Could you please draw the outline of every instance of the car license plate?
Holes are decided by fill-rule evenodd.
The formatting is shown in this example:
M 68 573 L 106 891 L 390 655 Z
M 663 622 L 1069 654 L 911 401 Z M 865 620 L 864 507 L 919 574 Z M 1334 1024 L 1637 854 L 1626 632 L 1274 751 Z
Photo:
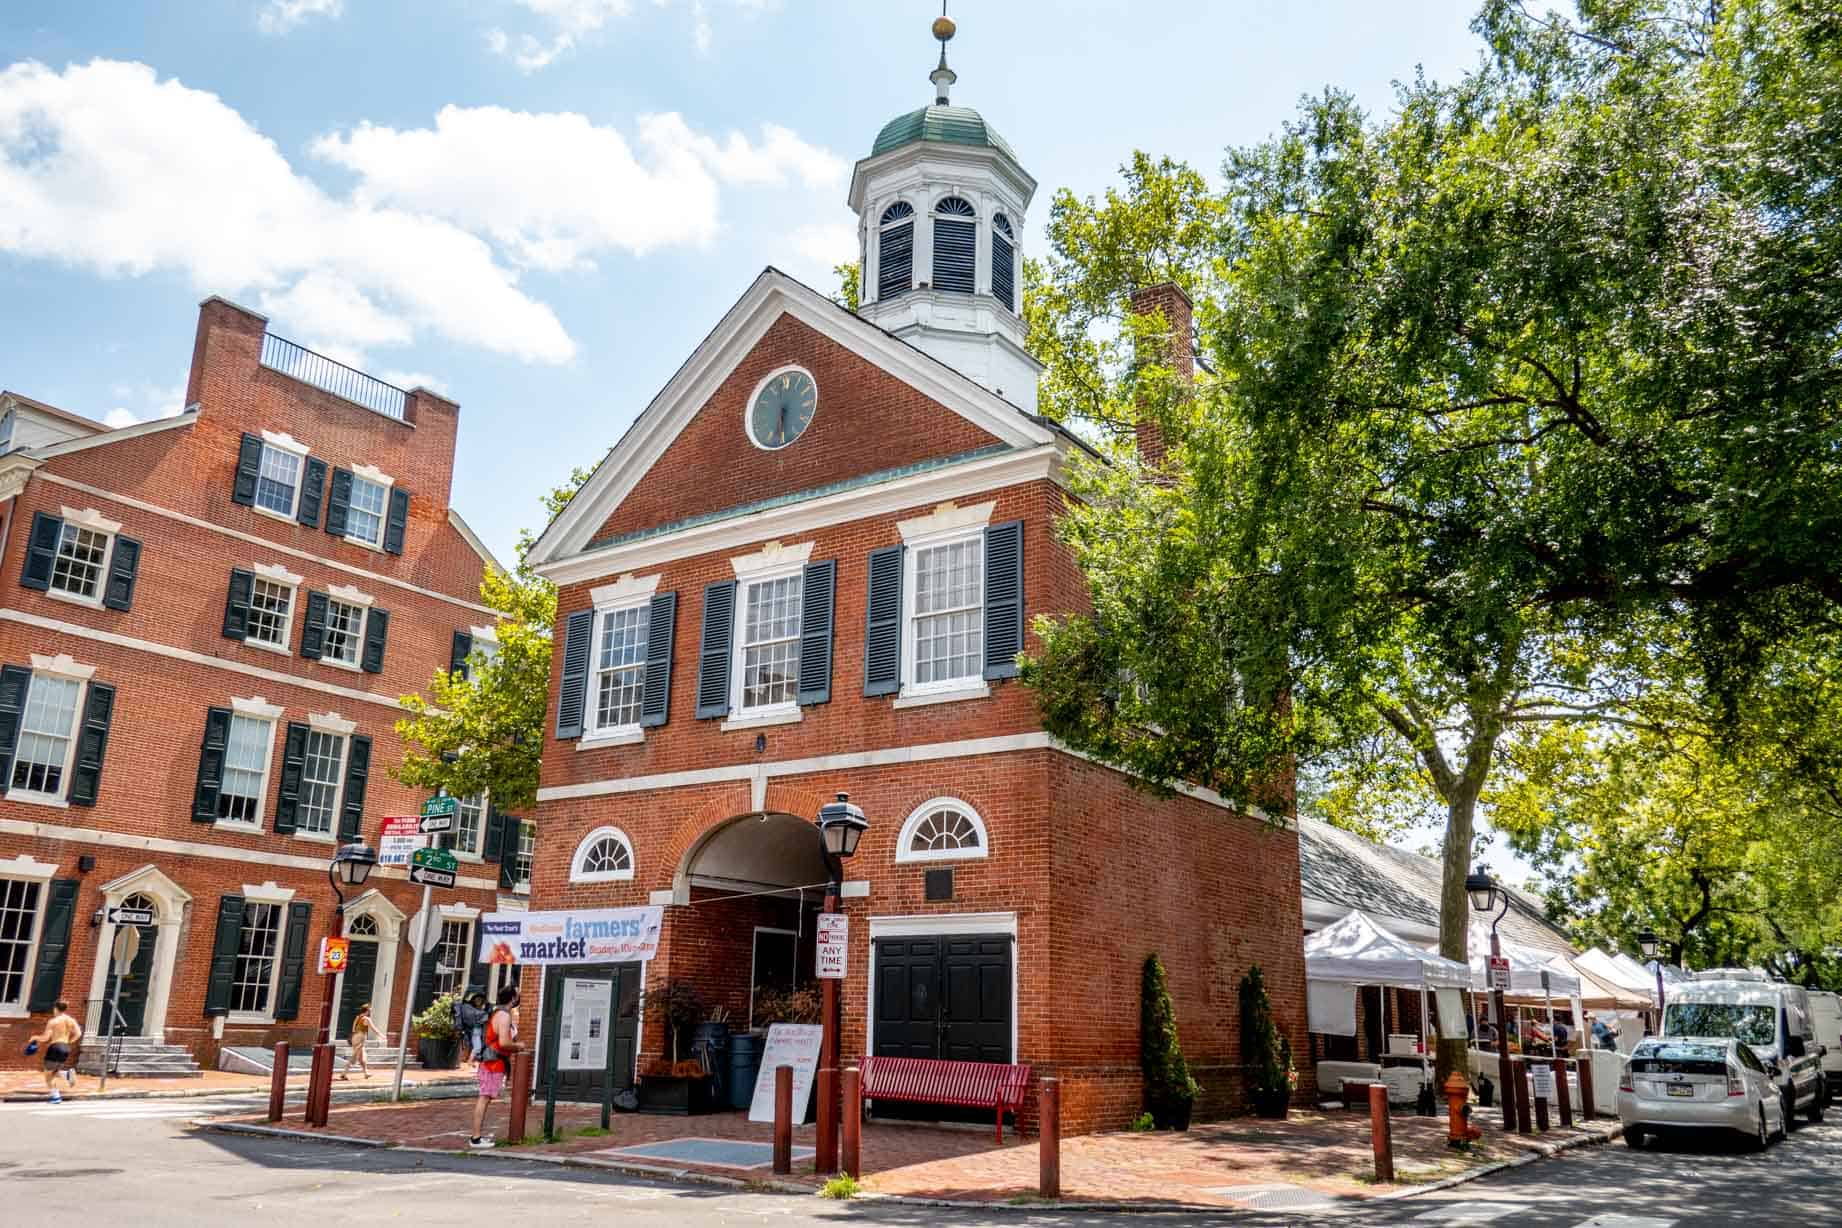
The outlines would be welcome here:
M 1693 1098 L 1694 1092 L 1692 1085 L 1680 1084 L 1672 1084 L 1667 1086 L 1667 1095 L 1675 1097 Z

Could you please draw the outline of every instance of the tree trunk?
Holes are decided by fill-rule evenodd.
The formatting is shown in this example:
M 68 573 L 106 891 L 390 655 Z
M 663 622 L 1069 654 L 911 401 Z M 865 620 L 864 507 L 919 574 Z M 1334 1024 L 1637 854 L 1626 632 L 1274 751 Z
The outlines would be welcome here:
M 1448 802 L 1448 815 L 1442 853 L 1442 880 L 1439 954 L 1468 966 L 1469 898 L 1465 888 L 1475 836 L 1475 808 L 1479 789 L 1469 786 L 1469 770 Z M 1452 1027 L 1445 1026 L 1441 1028 L 1437 1054 L 1436 1079 L 1439 1087 L 1454 1069 L 1469 1078 L 1468 1038 L 1452 1035 Z

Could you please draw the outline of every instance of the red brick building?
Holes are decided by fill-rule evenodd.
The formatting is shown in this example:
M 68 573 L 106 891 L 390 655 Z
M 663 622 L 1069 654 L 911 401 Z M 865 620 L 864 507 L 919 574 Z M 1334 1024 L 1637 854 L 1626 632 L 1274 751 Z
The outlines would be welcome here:
M 1035 184 L 977 112 L 947 104 L 944 61 L 935 104 L 890 122 L 854 173 L 850 201 L 861 220 L 864 304 L 853 314 L 773 269 L 763 272 L 641 415 L 529 556 L 560 588 L 551 717 L 536 818 L 547 848 L 531 882 L 534 909 L 664 903 L 664 938 L 649 968 L 620 967 L 621 1041 L 643 1062 L 664 1048 L 659 1026 L 634 1017 L 638 989 L 681 977 L 746 1028 L 761 994 L 810 977 L 814 919 L 826 874 L 812 821 L 821 804 L 846 790 L 872 822 L 845 874 L 851 934 L 842 1052 L 1025 1061 L 1061 1077 L 1067 1129 L 1118 1128 L 1140 1112 L 1140 966 L 1152 951 L 1165 961 L 1187 1055 L 1205 1090 L 1199 1113 L 1231 1111 L 1241 1101 L 1236 987 L 1252 963 L 1264 967 L 1280 1021 L 1302 1053 L 1305 1027 L 1297 831 L 1236 811 L 1205 789 L 1157 801 L 1117 773 L 1056 745 L 1017 676 L 1016 654 L 1033 649 L 1032 616 L 1085 608 L 1084 582 L 1054 527 L 1067 497 L 1058 475 L 1081 441 L 1033 413 L 1038 365 L 1025 353 L 1018 298 L 1018 240 Z
M 448 505 L 459 408 L 427 390 L 401 391 L 267 333 L 264 318 L 216 298 L 202 304 L 183 415 L 0 455 L 0 1051 L 12 1065 L 56 998 L 68 999 L 94 1040 L 115 987 L 106 956 L 116 933 L 144 909 L 139 952 L 121 980 L 122 1017 L 140 1047 L 164 1043 L 214 1065 L 225 1047 L 311 1039 L 323 997 L 313 958 L 334 914 L 326 867 L 337 843 L 376 840 L 382 816 L 415 814 L 423 797 L 392 780 L 399 701 L 490 637 L 493 615 L 477 598 L 487 552 Z M 481 911 L 516 904 L 522 827 L 467 799 L 460 890 L 439 895 L 442 932 L 417 997 L 486 976 L 472 965 L 474 921 Z M 339 1035 L 363 1001 L 393 1037 L 400 1033 L 409 974 L 408 924 L 421 901 L 400 870 L 378 869 L 347 910 L 353 962 L 337 988 Z

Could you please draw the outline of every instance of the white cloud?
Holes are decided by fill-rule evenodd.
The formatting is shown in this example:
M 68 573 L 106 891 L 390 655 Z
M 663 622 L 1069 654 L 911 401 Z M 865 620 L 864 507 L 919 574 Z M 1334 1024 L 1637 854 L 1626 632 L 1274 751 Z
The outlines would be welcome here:
M 270 0 L 258 13 L 258 25 L 263 33 L 273 35 L 284 34 L 314 17 L 338 18 L 343 12 L 343 0 Z
M 141 420 L 135 414 L 124 407 L 116 407 L 108 412 L 102 420 L 103 424 L 110 429 L 118 429 L 133 425 Z
M 693 0 L 693 40 L 696 51 L 701 55 L 707 55 L 711 48 L 713 33 L 704 0 Z
M 310 322 L 309 341 L 322 329 L 342 328 L 349 343 L 398 344 L 426 330 L 457 342 L 536 361 L 559 362 L 572 358 L 575 345 L 550 307 L 518 289 L 516 272 L 500 263 L 486 241 L 445 219 L 330 195 L 294 170 L 273 144 L 216 96 L 157 76 L 147 65 L 99 60 L 58 72 L 29 61 L 0 70 L 0 252 L 61 262 L 111 277 L 177 271 L 201 289 L 303 311 Z
M 547 30 L 542 36 L 530 32 L 510 34 L 500 27 L 488 30 L 486 40 L 489 50 L 511 60 L 522 73 L 538 72 L 580 45 L 584 40 L 602 30 L 611 21 L 628 17 L 634 9 L 631 0 L 516 0 L 517 5 L 532 14 Z M 715 33 L 705 0 L 691 0 L 692 44 L 699 56 L 709 54 Z M 780 0 L 729 0 L 733 6 L 751 16 L 778 9 Z M 676 0 L 652 0 L 653 8 L 671 8 Z
M 827 271 L 839 264 L 855 260 L 858 255 L 858 238 L 855 226 L 848 222 L 806 224 L 796 228 L 791 236 L 793 248 L 807 264 Z
M 111 390 L 119 400 L 139 400 L 139 409 L 131 409 L 124 405 L 118 405 L 107 412 L 102 420 L 106 427 L 117 429 L 146 421 L 170 418 L 178 415 L 184 408 L 185 384 L 166 387 L 150 384 L 143 385 L 137 390 L 127 385 L 116 384 Z

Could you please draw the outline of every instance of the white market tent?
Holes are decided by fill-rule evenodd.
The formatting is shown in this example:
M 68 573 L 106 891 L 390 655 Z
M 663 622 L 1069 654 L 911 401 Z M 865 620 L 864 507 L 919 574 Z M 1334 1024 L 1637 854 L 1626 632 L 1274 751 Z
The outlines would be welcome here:
M 1510 964 L 1510 986 L 1507 996 L 1541 1000 L 1548 996 L 1573 997 L 1580 993 L 1581 983 L 1578 975 L 1564 965 L 1553 965 L 1557 957 L 1524 947 L 1508 939 L 1500 939 L 1501 954 Z M 1471 987 L 1478 992 L 1489 992 L 1488 964 L 1491 948 L 1489 929 L 1473 926 L 1469 938 Z
M 1654 1006 L 1654 983 L 1652 977 L 1633 961 L 1621 955 L 1610 955 L 1597 947 L 1579 956 L 1576 961 L 1584 971 L 1615 988 L 1642 998 L 1644 1008 Z
M 1353 910 L 1337 922 L 1305 938 L 1304 946 L 1307 980 L 1353 985 L 1380 985 L 1410 989 L 1467 988 L 1471 982 L 1467 967 L 1414 945 L 1396 936 L 1359 910 Z

